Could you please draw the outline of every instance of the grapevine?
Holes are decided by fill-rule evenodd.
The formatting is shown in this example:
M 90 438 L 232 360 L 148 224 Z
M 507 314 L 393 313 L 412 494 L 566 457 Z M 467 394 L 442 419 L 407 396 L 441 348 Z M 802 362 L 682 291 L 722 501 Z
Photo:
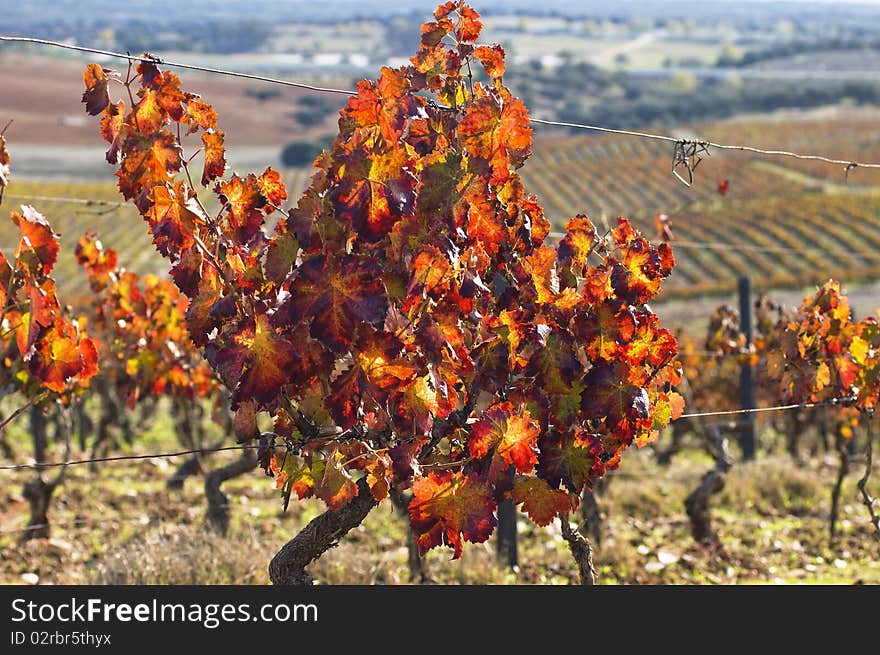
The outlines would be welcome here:
M 10 219 L 21 231 L 11 261 L 0 251 L 0 396 L 14 393 L 25 402 L 0 424 L 0 430 L 19 415 L 30 409 L 35 460 L 39 463 L 46 460 L 47 443 L 44 410 L 53 407 L 63 412 L 66 431 L 65 461 L 69 452 L 71 433 L 66 408 L 71 405 L 98 370 L 98 354 L 93 340 L 87 336 L 56 295 L 56 283 L 51 274 L 60 248 L 58 237 L 47 220 L 32 206 L 22 205 L 20 211 L 11 211 Z M 24 539 L 49 535 L 48 509 L 52 495 L 63 479 L 65 468 L 53 479 L 46 482 L 39 470 L 23 489 L 31 507 L 30 524 L 41 528 L 23 533 Z M 0 196 L 8 183 L 10 158 L 4 138 L 0 133 Z
M 316 159 L 312 183 L 292 210 L 281 208 L 288 195 L 276 170 L 242 175 L 228 171 L 216 111 L 148 57 L 123 76 L 91 63 L 84 74 L 86 111 L 99 116 L 122 195 L 140 209 L 158 251 L 169 259 L 173 280 L 190 301 L 185 317 L 190 336 L 230 392 L 239 440 L 261 440 L 260 463 L 273 475 L 285 498 L 317 496 L 326 502 L 329 512 L 302 532 L 336 539 L 386 497 L 392 484 L 413 490 L 408 515 L 421 552 L 447 544 L 459 558 L 463 541 L 482 542 L 492 534 L 498 500 L 509 496 L 540 526 L 569 513 L 583 488 L 617 465 L 626 446 L 647 444 L 684 406 L 672 387 L 679 381 L 675 340 L 647 306 L 675 265 L 670 245 L 651 246 L 624 218 L 602 235 L 585 215 L 571 219 L 558 249 L 544 244 L 550 227 L 536 198 L 525 191 L 517 171 L 530 154 L 531 138 L 527 108 L 503 85 L 504 53 L 499 46 L 476 45 L 482 27 L 477 12 L 462 2 L 448 2 L 422 28 L 421 47 L 409 66 L 383 69 L 377 81 L 363 81 L 340 113 L 339 132 L 331 148 Z M 299 580 L 290 566 L 279 564 L 270 570 L 276 582 Z M 190 169 L 196 154 L 183 154 L 197 136 L 202 157 L 201 177 Z M 210 212 L 194 185 L 209 189 L 218 208 Z M 121 82 L 126 97 L 111 103 L 110 82 Z M 306 564 L 330 545 L 320 542 L 304 559 Z M 272 429 L 258 429 L 268 414 Z M 282 215 L 270 230 L 271 215 Z

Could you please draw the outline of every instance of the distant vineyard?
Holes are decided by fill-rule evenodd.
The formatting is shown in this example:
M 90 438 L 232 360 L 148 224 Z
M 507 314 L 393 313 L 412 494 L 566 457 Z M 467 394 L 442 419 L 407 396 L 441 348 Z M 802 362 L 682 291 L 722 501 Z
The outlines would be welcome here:
M 95 229 L 102 238 L 118 247 L 121 261 L 140 273 L 167 271 L 142 225 L 142 220 L 130 206 L 119 205 L 119 191 L 112 182 L 20 181 L 12 179 L 4 199 L 4 205 L 14 208 L 22 204 L 38 205 L 41 212 L 49 219 L 54 230 L 61 234 L 58 262 L 54 270 L 61 297 L 69 299 L 88 292 L 88 283 L 74 254 L 77 241 L 89 228 Z M 10 220 L 1 220 L 0 225 L 0 242 L 4 248 L 17 242 L 17 227 Z M 95 202 L 91 205 L 67 202 L 44 200 L 45 197 L 88 199 Z
M 795 200 L 786 197 L 772 198 L 763 197 L 749 201 L 731 202 L 718 211 L 687 210 L 674 216 L 673 227 L 677 240 L 682 242 L 676 250 L 677 267 L 669 282 L 667 296 L 700 295 L 733 291 L 736 276 L 750 275 L 758 288 L 792 287 L 818 283 L 832 277 L 851 283 L 877 277 L 880 272 L 880 193 L 837 195 L 805 192 Z M 716 247 L 689 246 L 686 242 L 711 243 Z M 643 217 L 636 222 L 646 227 L 652 218 Z M 726 249 L 729 244 L 739 249 Z
M 532 167 L 522 173 L 527 189 L 536 193 L 555 229 L 559 230 L 572 215 L 585 209 L 599 224 L 612 222 L 617 215 L 628 215 L 643 229 L 651 231 L 655 213 L 668 213 L 679 248 L 675 249 L 678 266 L 667 284 L 666 297 L 705 295 L 732 292 L 737 276 L 750 274 L 759 288 L 794 287 L 819 283 L 832 276 L 851 282 L 877 277 L 880 270 L 880 196 L 877 191 L 880 177 L 874 170 L 851 170 L 848 183 L 843 172 L 825 163 L 786 158 L 770 160 L 729 151 L 714 151 L 697 165 L 694 184 L 689 188 L 671 176 L 672 150 L 669 143 L 614 136 L 576 136 L 536 141 Z M 694 131 L 724 142 L 746 142 L 807 152 L 831 153 L 835 157 L 875 160 L 880 140 L 880 125 L 867 122 L 824 121 L 789 124 L 742 123 L 704 126 Z M 729 180 L 728 192 L 720 195 L 717 184 Z
M 630 216 L 644 231 L 653 232 L 653 216 L 658 212 L 670 214 L 675 238 L 682 243 L 676 250 L 677 266 L 667 285 L 666 296 L 708 295 L 732 291 L 737 276 L 749 273 L 759 288 L 804 286 L 834 276 L 851 283 L 880 275 L 880 194 L 866 185 L 880 185 L 880 175 L 870 170 L 851 171 L 849 186 L 844 186 L 843 173 L 819 162 L 758 159 L 732 152 L 714 153 L 699 164 L 694 185 L 688 188 L 671 175 L 671 149 L 668 143 L 611 136 L 558 136 L 547 133 L 534 144 L 532 166 L 522 171 L 526 189 L 537 194 L 555 230 L 584 209 L 600 225 L 620 214 Z M 139 229 L 137 214 L 128 206 L 90 205 L 39 200 L 39 204 L 63 238 L 59 267 L 59 288 L 65 295 L 85 291 L 85 283 L 71 252 L 76 239 L 90 226 L 120 251 L 120 258 L 140 272 L 162 272 L 163 264 L 145 232 Z M 720 141 L 741 139 L 761 145 L 771 145 L 869 159 L 880 150 L 880 125 L 829 121 L 794 124 L 741 123 L 700 128 Z M 118 192 L 114 183 L 13 181 L 8 190 L 10 204 L 28 202 L 26 196 L 69 197 L 118 202 Z M 284 176 L 293 203 L 308 185 L 311 169 L 288 169 Z M 0 239 L 12 243 L 14 224 L 1 222 Z M 729 193 L 720 196 L 716 186 L 722 178 L 730 181 Z M 688 246 L 686 242 L 713 243 L 717 247 Z
M 762 148 L 783 148 L 802 153 L 822 154 L 838 159 L 876 162 L 880 150 L 880 124 L 875 120 L 861 120 L 854 118 L 824 121 L 764 123 L 741 122 L 713 125 L 704 130 L 716 141 L 726 143 L 745 143 Z M 837 170 L 822 161 L 786 159 L 779 162 L 788 169 L 834 182 L 845 183 L 843 168 Z M 849 185 L 870 186 L 880 185 L 880 169 L 855 169 L 849 172 Z

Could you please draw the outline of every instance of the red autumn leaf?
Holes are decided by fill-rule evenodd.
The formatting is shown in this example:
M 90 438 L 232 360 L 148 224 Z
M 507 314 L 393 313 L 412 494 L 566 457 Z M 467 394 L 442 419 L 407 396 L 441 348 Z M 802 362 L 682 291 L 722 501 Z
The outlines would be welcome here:
M 387 148 L 395 147 L 403 135 L 408 121 L 417 116 L 423 103 L 411 93 L 411 83 L 404 70 L 383 67 L 379 79 L 375 82 L 365 80 L 358 83 L 357 94 L 349 100 L 341 112 L 342 121 L 350 121 L 356 127 L 378 132 Z
M 384 237 L 401 218 L 412 213 L 415 201 L 416 178 L 410 171 L 411 162 L 406 150 L 396 149 L 386 153 L 374 153 L 358 150 L 346 157 L 343 176 L 330 194 L 337 218 L 349 221 L 359 237 L 369 241 L 374 241 Z
M 651 422 L 651 407 L 647 391 L 641 384 L 647 381 L 644 372 L 629 366 L 621 361 L 596 364 L 586 375 L 584 379 L 585 390 L 582 396 L 582 407 L 586 416 L 594 420 L 603 420 L 606 430 L 622 442 L 628 445 L 636 435 L 650 428 Z
M 206 350 L 207 360 L 217 368 L 228 388 L 233 389 L 233 400 L 235 404 L 244 399 L 254 399 L 262 403 L 270 403 L 275 399 L 290 376 L 290 367 L 296 361 L 295 348 L 290 342 L 276 334 L 265 314 L 259 314 L 254 318 L 248 318 L 241 321 L 224 345 L 209 344 Z
M 11 220 L 18 226 L 21 234 L 15 253 L 15 258 L 22 263 L 34 274 L 48 274 L 55 265 L 60 247 L 57 240 L 59 235 L 55 234 L 47 220 L 36 210 L 28 205 L 23 205 L 21 214 L 13 211 L 10 216 Z
M 611 284 L 618 296 L 634 304 L 646 302 L 659 292 L 662 281 L 668 277 L 674 265 L 672 250 L 668 243 L 662 243 L 656 248 L 633 229 L 630 222 L 620 216 L 617 226 L 612 230 L 612 236 L 620 251 L 619 259 L 609 258 L 612 265 Z
M 199 293 L 199 285 L 202 274 L 202 268 L 204 264 L 204 258 L 200 251 L 196 247 L 192 247 L 182 253 L 179 261 L 170 269 L 170 274 L 176 285 L 188 298 L 193 298 Z
M 110 103 L 108 89 L 109 79 L 107 76 L 108 70 L 103 69 L 100 65 L 92 63 L 88 64 L 83 74 L 83 78 L 86 89 L 82 97 L 82 102 L 86 104 L 86 111 L 93 116 L 97 115 L 103 111 Z
M 221 300 L 222 286 L 219 274 L 213 266 L 203 265 L 201 255 L 194 255 L 195 250 L 191 248 L 172 272 L 179 287 L 182 281 L 191 300 L 185 314 L 188 329 L 193 341 L 197 346 L 204 347 L 208 342 L 208 335 L 216 328 L 220 328 L 220 321 L 212 312 L 213 306 Z M 187 279 L 191 276 L 197 280 L 195 289 L 188 288 L 194 283 Z
M 491 489 L 487 483 L 474 474 L 464 474 L 459 471 L 445 471 L 437 473 L 432 472 L 424 477 L 416 477 L 412 484 L 413 498 L 409 506 L 410 523 L 421 555 L 432 548 L 446 544 L 453 549 L 453 560 L 462 555 L 462 540 L 478 543 L 488 540 L 497 522 L 494 514 L 496 503 Z
M 373 403 L 385 403 L 390 392 L 415 376 L 419 369 L 416 364 L 402 357 L 403 343 L 394 335 L 384 332 L 380 332 L 368 325 L 360 327 L 357 342 L 352 346 L 353 362 L 351 366 L 334 380 L 333 390 L 328 400 L 329 406 L 338 425 L 344 429 L 353 426 L 358 418 L 358 413 L 365 399 Z
M 585 486 L 592 487 L 591 480 L 595 458 L 588 440 L 580 433 L 566 433 L 552 432 L 543 436 L 539 442 L 540 451 L 537 475 L 548 482 L 554 488 L 562 484 L 572 493 L 580 494 Z
M 625 349 L 636 333 L 637 321 L 632 309 L 627 305 L 613 301 L 607 300 L 594 305 L 594 309 L 578 319 L 575 326 L 575 332 L 582 341 L 587 355 L 593 361 L 603 360 L 608 361 L 615 361 Z
M 208 186 L 211 181 L 223 176 L 226 166 L 224 140 L 224 133 L 220 130 L 203 133 L 201 138 L 204 145 L 204 161 L 203 172 L 201 182 L 203 186 Z
M 97 372 L 97 351 L 93 342 L 87 338 L 80 338 L 75 326 L 63 320 L 55 321 L 51 328 L 41 334 L 37 347 L 29 361 L 29 370 L 45 389 L 59 393 L 63 392 L 70 380 L 77 377 L 84 381 Z
M 568 266 L 575 266 L 578 272 L 588 267 L 587 258 L 594 249 L 596 244 L 596 231 L 594 225 L 586 215 L 578 215 L 567 223 L 565 227 L 566 234 L 558 246 L 558 260 Z
M 485 185 L 473 184 L 465 191 L 456 209 L 466 213 L 466 228 L 468 237 L 478 242 L 488 254 L 495 254 L 506 239 L 507 232 L 503 223 L 503 217 L 497 210 L 496 204 L 491 199 L 486 192 Z
M 674 335 L 666 329 L 659 326 L 659 318 L 653 314 L 641 312 L 638 315 L 637 326 L 631 336 L 624 342 L 625 359 L 630 365 L 637 366 L 647 365 L 656 369 L 672 361 L 677 354 L 678 344 Z
M 389 406 L 395 426 L 400 434 L 413 436 L 430 434 L 435 418 L 446 418 L 453 408 L 450 404 L 435 387 L 427 375 L 416 377 L 394 389 L 389 399 Z
M 57 299 L 55 281 L 51 278 L 45 278 L 38 284 L 29 281 L 24 287 L 30 302 L 28 309 L 29 313 L 29 323 L 26 342 L 22 347 L 20 344 L 20 351 L 25 357 L 29 356 L 32 347 L 41 336 L 58 321 L 64 321 L 60 318 L 61 309 Z
M 470 454 L 476 458 L 483 458 L 492 449 L 506 462 L 516 467 L 519 473 L 529 473 L 538 462 L 536 446 L 541 427 L 530 417 L 528 410 L 517 412 L 511 403 L 503 402 L 494 405 L 483 412 L 480 419 L 473 425 L 468 443 Z
M 353 257 L 339 257 L 330 259 L 320 254 L 307 260 L 296 269 L 296 276 L 291 284 L 289 301 L 278 311 L 295 321 L 311 319 L 311 335 L 333 352 L 343 352 L 351 345 L 358 324 L 364 322 L 378 327 L 384 319 L 387 307 L 387 301 L 381 280 L 378 263 L 370 261 L 359 261 Z
M 514 484 L 511 496 L 515 504 L 522 504 L 522 509 L 531 519 L 536 524 L 543 527 L 549 525 L 555 517 L 564 515 L 571 511 L 572 507 L 569 494 L 563 491 L 551 488 L 544 479 L 533 477 L 525 477 L 517 480 Z
M 502 77 L 505 71 L 504 59 L 505 55 L 503 48 L 497 44 L 492 46 L 479 46 L 475 48 L 473 54 L 482 64 L 490 78 L 498 78 Z

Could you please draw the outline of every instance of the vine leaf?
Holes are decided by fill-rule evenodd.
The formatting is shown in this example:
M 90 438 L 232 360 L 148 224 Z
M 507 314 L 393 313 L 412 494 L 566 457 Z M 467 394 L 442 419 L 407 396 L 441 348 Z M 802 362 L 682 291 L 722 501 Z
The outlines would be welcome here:
M 253 318 L 240 321 L 228 344 L 221 346 L 212 342 L 206 347 L 207 360 L 218 369 L 226 385 L 233 390 L 233 402 L 236 406 L 240 400 L 253 399 L 263 402 L 269 402 L 276 396 L 277 390 L 287 382 L 290 374 L 290 368 L 296 361 L 296 350 L 294 345 L 276 334 L 266 314 L 259 314 Z
M 82 102 L 86 104 L 86 110 L 90 115 L 95 116 L 103 112 L 110 102 L 108 89 L 109 79 L 107 76 L 108 71 L 102 68 L 100 65 L 92 63 L 87 65 L 83 75 L 86 90 L 83 94 L 82 98 Z
M 462 556 L 462 540 L 478 543 L 488 540 L 497 523 L 494 513 L 496 504 L 489 485 L 474 474 L 464 474 L 459 471 L 443 471 L 438 473 L 430 472 L 427 476 L 415 478 L 413 482 L 413 498 L 409 506 L 410 521 L 419 551 L 423 555 L 434 546 L 447 545 L 453 549 L 453 560 Z
M 510 496 L 516 504 L 522 504 L 522 509 L 536 525 L 543 527 L 547 526 L 558 516 L 563 516 L 572 510 L 570 495 L 563 491 L 551 488 L 545 480 L 535 477 L 523 477 L 516 480 Z
M 529 411 L 516 412 L 511 402 L 503 402 L 492 406 L 483 412 L 482 416 L 472 427 L 469 442 L 469 450 L 472 457 L 481 458 L 493 450 L 507 463 L 514 466 L 519 473 L 531 473 L 538 461 L 536 444 L 540 429 L 538 423 L 530 418 Z

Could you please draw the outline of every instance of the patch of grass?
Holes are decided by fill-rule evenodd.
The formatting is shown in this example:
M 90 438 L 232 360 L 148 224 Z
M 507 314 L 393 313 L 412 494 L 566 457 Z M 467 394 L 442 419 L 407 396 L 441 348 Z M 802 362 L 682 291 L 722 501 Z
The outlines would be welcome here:
M 239 530 L 227 537 L 222 537 L 211 531 L 193 526 L 173 526 L 169 525 L 130 540 L 122 547 L 114 549 L 88 569 L 85 577 L 88 584 L 136 585 L 225 584 L 264 584 L 268 582 L 265 545 L 255 530 Z

